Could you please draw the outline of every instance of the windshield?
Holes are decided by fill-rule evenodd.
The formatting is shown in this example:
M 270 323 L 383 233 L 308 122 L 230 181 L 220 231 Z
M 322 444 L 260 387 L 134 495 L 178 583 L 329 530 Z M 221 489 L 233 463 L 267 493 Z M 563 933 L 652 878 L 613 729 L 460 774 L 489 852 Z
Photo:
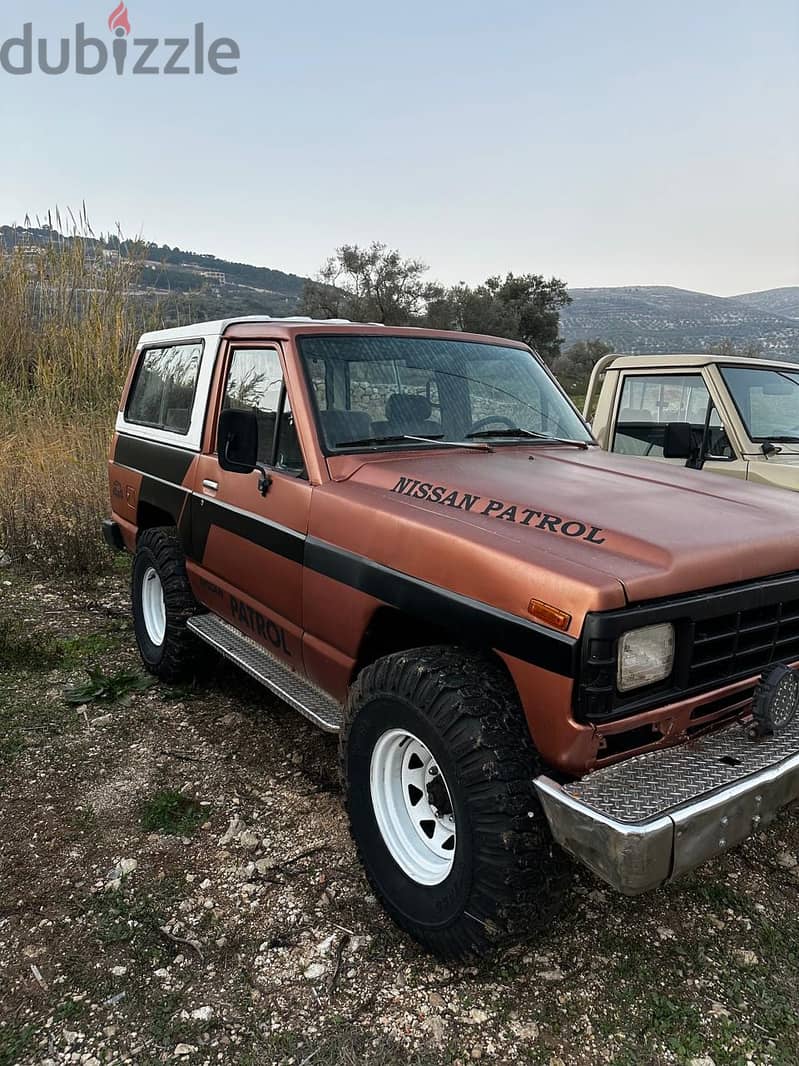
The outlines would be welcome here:
M 799 366 L 796 371 L 759 368 L 726 366 L 719 368 L 752 441 L 776 441 L 799 442 Z
M 475 432 L 481 440 L 491 440 L 491 431 L 496 431 L 497 443 L 513 441 L 512 430 L 520 430 L 519 439 L 541 435 L 591 442 L 591 437 L 580 417 L 537 360 L 528 351 L 498 345 L 414 337 L 338 335 L 302 337 L 298 343 L 319 415 L 319 421 L 328 451 L 376 447 L 396 448 L 425 447 L 424 443 L 403 440 L 404 436 L 426 437 L 453 442 L 474 443 Z

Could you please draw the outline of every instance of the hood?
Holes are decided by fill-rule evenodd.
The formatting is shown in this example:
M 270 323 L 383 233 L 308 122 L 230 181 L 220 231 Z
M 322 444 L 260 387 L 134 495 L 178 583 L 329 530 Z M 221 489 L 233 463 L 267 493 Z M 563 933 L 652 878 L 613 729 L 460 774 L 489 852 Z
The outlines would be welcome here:
M 564 446 L 511 447 L 485 452 L 473 450 L 333 458 L 329 461 L 334 480 L 347 482 L 369 509 L 391 515 L 391 525 L 384 524 L 381 542 L 369 546 L 376 555 L 399 551 L 416 525 L 419 551 L 434 547 L 423 532 L 435 526 L 452 538 L 498 548 L 519 562 L 528 561 L 549 572 L 599 588 L 619 583 L 629 604 L 799 570 L 799 495 L 731 478 L 605 452 L 593 446 L 586 451 Z

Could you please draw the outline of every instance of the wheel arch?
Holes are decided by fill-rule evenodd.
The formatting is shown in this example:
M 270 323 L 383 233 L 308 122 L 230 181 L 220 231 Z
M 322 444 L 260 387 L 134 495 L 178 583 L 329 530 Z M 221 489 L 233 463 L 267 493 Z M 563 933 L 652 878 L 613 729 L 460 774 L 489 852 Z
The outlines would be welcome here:
M 461 634 L 423 618 L 383 604 L 375 610 L 363 633 L 350 680 L 350 685 L 362 670 L 379 659 L 398 652 L 419 648 L 446 645 L 456 648 L 464 648 L 489 661 L 506 676 L 515 691 L 519 704 L 519 712 L 529 727 L 529 722 L 525 713 L 518 684 L 505 658 L 491 647 L 474 642 L 466 642 Z
M 173 527 L 177 525 L 177 516 L 170 513 L 170 511 L 153 503 L 140 500 L 137 509 L 136 523 L 137 527 L 137 540 L 145 530 L 160 527 Z

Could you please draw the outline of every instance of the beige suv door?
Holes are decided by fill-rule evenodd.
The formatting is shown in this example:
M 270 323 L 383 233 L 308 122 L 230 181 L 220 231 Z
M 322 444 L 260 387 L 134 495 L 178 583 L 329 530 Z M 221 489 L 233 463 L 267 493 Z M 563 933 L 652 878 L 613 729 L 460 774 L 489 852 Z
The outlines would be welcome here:
M 634 455 L 689 467 L 698 465 L 694 459 L 665 459 L 663 453 L 666 426 L 672 422 L 690 424 L 698 452 L 705 438 L 707 447 L 702 469 L 742 478 L 747 478 L 748 464 L 734 449 L 703 374 L 700 370 L 676 369 L 672 371 L 623 371 L 620 376 L 613 422 L 613 433 L 608 450 L 621 454 Z

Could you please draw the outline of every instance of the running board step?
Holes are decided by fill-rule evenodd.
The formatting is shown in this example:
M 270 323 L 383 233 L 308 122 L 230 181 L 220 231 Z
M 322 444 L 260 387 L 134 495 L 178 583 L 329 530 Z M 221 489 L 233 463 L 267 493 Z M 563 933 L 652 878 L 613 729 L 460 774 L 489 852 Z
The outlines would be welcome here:
M 342 722 L 342 707 L 328 695 L 294 672 L 263 647 L 219 617 L 210 613 L 192 617 L 188 622 L 188 628 L 204 641 L 326 732 L 339 733 Z

